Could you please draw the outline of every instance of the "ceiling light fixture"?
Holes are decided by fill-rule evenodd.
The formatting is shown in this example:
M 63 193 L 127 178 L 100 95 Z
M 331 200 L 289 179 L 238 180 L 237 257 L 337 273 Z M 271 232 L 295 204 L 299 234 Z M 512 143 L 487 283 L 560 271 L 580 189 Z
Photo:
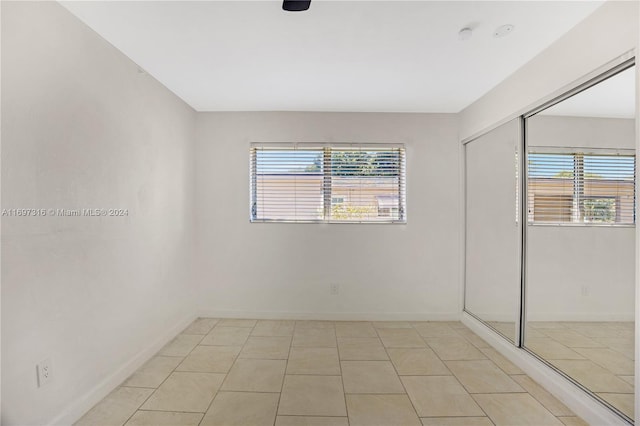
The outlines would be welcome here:
M 514 25 L 508 24 L 506 24 L 499 27 L 495 30 L 493 34 L 495 38 L 501 38 L 506 36 L 513 32 L 514 28 L 515 28 Z
M 458 39 L 462 41 L 464 41 L 470 39 L 472 35 L 473 30 L 472 29 L 468 27 L 465 27 L 461 29 L 458 34 Z
M 295 12 L 302 11 L 309 9 L 311 0 L 284 0 L 282 8 L 286 11 L 291 11 Z

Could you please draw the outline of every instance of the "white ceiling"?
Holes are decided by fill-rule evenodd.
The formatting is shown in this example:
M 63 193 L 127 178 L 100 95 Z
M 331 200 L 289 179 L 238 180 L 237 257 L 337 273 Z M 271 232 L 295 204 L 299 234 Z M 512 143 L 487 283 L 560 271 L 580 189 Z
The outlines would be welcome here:
M 62 2 L 65 7 L 198 111 L 262 111 L 266 110 L 424 112 L 458 112 L 488 91 L 595 10 L 604 1 L 343 1 L 313 0 L 309 11 L 293 13 L 282 12 L 281 1 L 235 1 Z M 503 38 L 493 38 L 493 31 L 502 24 L 515 24 L 513 34 Z M 473 36 L 467 42 L 458 40 L 458 31 L 466 25 L 474 28 Z
M 553 106 L 540 113 L 544 115 L 615 118 L 635 118 L 635 69 L 632 67 Z

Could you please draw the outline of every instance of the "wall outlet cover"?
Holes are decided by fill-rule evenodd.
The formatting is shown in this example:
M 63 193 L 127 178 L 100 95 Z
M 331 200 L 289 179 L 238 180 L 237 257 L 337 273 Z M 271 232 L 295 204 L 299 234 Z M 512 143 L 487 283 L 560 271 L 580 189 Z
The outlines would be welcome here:
M 53 379 L 53 375 L 52 364 L 50 358 L 47 358 L 39 363 L 36 367 L 37 377 L 37 383 L 38 387 L 42 387 L 49 383 Z

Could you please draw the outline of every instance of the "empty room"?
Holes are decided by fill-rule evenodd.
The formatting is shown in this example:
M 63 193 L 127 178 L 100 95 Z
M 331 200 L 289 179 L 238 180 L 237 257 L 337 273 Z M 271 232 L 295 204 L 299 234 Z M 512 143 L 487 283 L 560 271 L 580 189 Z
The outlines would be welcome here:
M 353 426 L 630 425 L 638 413 L 637 346 L 639 239 L 636 231 L 640 88 L 637 55 L 640 44 L 640 1 L 421 1 L 363 0 L 105 1 L 0 1 L 1 303 L 0 421 L 2 425 L 162 426 Z

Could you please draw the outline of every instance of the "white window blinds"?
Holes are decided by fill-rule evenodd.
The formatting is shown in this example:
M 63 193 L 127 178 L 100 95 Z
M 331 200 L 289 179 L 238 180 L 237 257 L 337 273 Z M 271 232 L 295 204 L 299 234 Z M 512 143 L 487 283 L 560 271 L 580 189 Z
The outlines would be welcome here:
M 251 222 L 351 222 L 406 223 L 405 204 L 405 151 L 402 145 L 393 144 L 386 145 L 338 144 L 325 145 L 303 144 L 252 144 L 250 153 L 251 211 Z
M 635 156 L 619 154 L 566 153 L 552 153 L 530 152 L 528 158 L 528 223 L 570 223 L 593 224 L 635 224 Z

